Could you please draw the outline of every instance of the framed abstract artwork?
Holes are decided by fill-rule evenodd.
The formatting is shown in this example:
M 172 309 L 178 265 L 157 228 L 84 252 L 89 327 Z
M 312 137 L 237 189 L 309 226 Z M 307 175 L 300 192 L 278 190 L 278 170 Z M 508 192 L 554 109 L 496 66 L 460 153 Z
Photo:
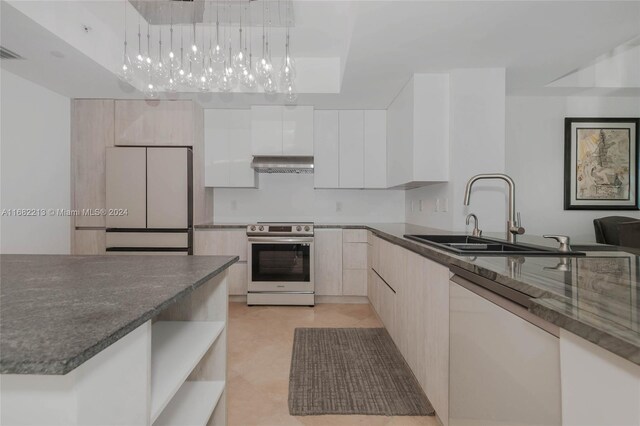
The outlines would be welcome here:
M 638 210 L 638 187 L 639 173 L 638 169 L 639 143 L 638 129 L 640 125 L 640 118 L 565 118 L 565 139 L 564 204 L 565 210 Z

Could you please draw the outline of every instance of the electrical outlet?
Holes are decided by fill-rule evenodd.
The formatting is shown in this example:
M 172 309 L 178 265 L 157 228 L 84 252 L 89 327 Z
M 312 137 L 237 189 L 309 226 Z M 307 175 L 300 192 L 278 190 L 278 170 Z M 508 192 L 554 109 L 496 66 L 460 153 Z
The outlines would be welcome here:
M 419 200 L 419 211 L 422 212 L 423 210 L 423 200 Z
M 440 210 L 440 200 L 438 197 L 436 200 L 435 207 L 434 211 L 437 212 L 441 211 Z
M 448 212 L 448 198 L 444 198 L 443 200 L 442 207 L 442 212 Z
M 410 203 L 410 211 L 413 212 L 415 211 L 415 205 L 414 200 L 411 200 Z
M 336 202 L 336 212 L 341 212 L 342 210 L 342 202 Z

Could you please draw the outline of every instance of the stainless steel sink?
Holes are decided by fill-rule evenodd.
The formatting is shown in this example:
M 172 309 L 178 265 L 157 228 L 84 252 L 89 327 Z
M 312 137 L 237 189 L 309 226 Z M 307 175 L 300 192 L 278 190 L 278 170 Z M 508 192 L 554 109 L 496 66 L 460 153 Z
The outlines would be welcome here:
M 482 256 L 502 256 L 515 255 L 538 256 L 584 256 L 584 253 L 575 251 L 567 252 L 561 252 L 555 249 L 519 243 L 509 243 L 504 241 L 481 237 L 477 237 L 462 235 L 424 235 L 406 234 L 404 237 L 415 241 L 443 249 L 459 255 Z

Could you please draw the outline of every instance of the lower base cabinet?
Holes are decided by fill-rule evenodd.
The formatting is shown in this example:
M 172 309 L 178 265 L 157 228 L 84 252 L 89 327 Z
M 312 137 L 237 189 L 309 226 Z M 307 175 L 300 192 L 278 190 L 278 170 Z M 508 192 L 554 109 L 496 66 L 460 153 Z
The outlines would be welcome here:
M 605 425 L 640 425 L 640 366 L 618 356 L 568 331 L 560 329 L 560 354 L 562 394 L 562 424 L 566 426 Z
M 527 321 L 513 312 L 519 312 L 524 318 L 528 312 L 523 308 L 493 294 L 481 296 L 470 290 L 474 285 L 455 276 L 450 286 L 450 408 L 449 422 L 450 426 L 467 425 L 562 425 L 559 342 L 557 337 Z M 590 374 L 586 369 L 583 374 Z
M 403 248 L 373 236 L 370 244 L 368 282 L 368 295 L 372 305 L 416 377 L 433 406 L 440 420 L 444 425 L 448 424 L 449 400 L 449 268 Z

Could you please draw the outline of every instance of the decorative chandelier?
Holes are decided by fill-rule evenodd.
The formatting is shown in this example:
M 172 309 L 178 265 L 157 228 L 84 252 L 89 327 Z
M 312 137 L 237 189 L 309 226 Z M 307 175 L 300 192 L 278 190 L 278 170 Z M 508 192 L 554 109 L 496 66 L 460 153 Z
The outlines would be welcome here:
M 143 43 L 143 26 L 138 15 L 137 52 L 131 57 L 129 51 L 127 25 L 127 0 L 125 0 L 123 58 L 119 76 L 122 81 L 140 88 L 148 99 L 158 98 L 160 92 L 196 91 L 205 92 L 230 92 L 239 88 L 248 92 L 262 91 L 271 95 L 282 93 L 287 102 L 294 103 L 297 99 L 295 62 L 291 55 L 290 30 L 292 19 L 291 1 L 285 2 L 285 29 L 282 64 L 276 72 L 272 62 L 272 12 L 268 0 L 258 3 L 253 0 L 215 1 L 215 8 L 212 0 L 207 1 L 209 13 L 207 18 L 203 12 L 202 22 L 197 24 L 195 14 L 191 23 L 173 23 L 174 1 L 169 1 L 170 16 L 168 48 L 163 46 L 162 27 L 157 28 L 157 48 L 152 47 L 151 37 L 154 30 L 148 22 L 146 26 L 146 43 Z M 252 37 L 253 33 L 252 8 L 253 3 L 262 4 L 261 55 L 254 61 Z M 174 49 L 174 27 L 179 27 L 179 50 Z M 237 34 L 232 24 L 234 9 L 238 19 Z M 180 7 L 187 2 L 178 1 Z M 221 26 L 221 18 L 226 24 Z M 158 2 L 160 8 L 163 2 Z

